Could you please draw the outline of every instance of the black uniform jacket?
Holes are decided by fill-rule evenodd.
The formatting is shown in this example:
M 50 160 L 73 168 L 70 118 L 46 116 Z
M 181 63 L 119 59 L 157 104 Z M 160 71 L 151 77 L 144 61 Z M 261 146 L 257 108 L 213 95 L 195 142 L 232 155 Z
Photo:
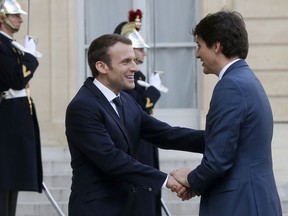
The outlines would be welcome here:
M 16 97 L 18 98 L 6 99 L 2 99 L 0 106 L 0 190 L 35 191 L 40 192 L 42 187 L 42 168 L 39 131 L 35 108 L 32 99 L 29 104 L 28 97 Z M 36 58 L 28 53 L 24 53 L 16 48 L 11 44 L 12 40 L 0 33 L 0 93 L 9 89 L 19 90 L 24 89 L 33 75 L 38 66 L 38 62 Z

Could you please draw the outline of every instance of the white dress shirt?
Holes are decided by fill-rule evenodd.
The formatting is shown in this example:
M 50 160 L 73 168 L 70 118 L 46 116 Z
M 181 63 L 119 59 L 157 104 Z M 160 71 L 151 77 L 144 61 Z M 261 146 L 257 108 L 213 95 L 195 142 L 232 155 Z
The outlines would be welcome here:
M 113 101 L 113 99 L 117 97 L 118 96 L 120 96 L 120 94 L 118 95 L 114 95 L 116 94 L 100 82 L 95 78 L 93 82 L 99 89 L 104 95 L 106 98 L 110 103 L 113 108 L 118 115 L 118 112 L 116 106 Z

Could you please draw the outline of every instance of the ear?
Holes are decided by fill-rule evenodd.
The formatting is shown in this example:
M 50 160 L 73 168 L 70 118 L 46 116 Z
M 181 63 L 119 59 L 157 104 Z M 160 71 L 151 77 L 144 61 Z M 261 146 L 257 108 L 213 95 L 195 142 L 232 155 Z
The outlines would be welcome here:
M 105 63 L 101 61 L 97 61 L 95 64 L 96 69 L 100 72 L 98 73 L 105 74 L 107 73 L 107 68 L 108 68 L 106 64 Z
M 222 47 L 220 42 L 218 41 L 214 43 L 214 52 L 216 53 L 220 53 L 222 51 Z

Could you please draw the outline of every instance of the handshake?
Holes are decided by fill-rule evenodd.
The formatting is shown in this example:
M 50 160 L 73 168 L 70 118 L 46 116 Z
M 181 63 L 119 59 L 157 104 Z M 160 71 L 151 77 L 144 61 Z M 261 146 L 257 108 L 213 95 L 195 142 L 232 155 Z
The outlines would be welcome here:
M 23 52 L 29 53 L 34 56 L 38 58 L 42 57 L 42 54 L 36 50 L 36 40 L 30 36 L 28 35 L 26 35 L 24 39 L 24 46 L 23 46 L 17 42 L 16 41 L 12 41 L 12 45 L 13 45 L 17 48 Z
M 166 186 L 169 189 L 173 192 L 176 192 L 178 197 L 182 199 L 182 201 L 188 200 L 196 196 L 197 194 L 193 191 L 191 189 L 187 179 L 188 174 L 191 172 L 191 169 L 187 168 L 182 168 L 180 169 L 176 169 L 172 172 L 169 174 Z

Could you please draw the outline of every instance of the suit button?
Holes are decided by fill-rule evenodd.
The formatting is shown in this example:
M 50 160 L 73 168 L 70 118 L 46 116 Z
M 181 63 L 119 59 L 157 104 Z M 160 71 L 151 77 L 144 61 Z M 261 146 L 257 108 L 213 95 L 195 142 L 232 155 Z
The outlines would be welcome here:
M 148 191 L 152 191 L 152 188 L 148 188 Z

